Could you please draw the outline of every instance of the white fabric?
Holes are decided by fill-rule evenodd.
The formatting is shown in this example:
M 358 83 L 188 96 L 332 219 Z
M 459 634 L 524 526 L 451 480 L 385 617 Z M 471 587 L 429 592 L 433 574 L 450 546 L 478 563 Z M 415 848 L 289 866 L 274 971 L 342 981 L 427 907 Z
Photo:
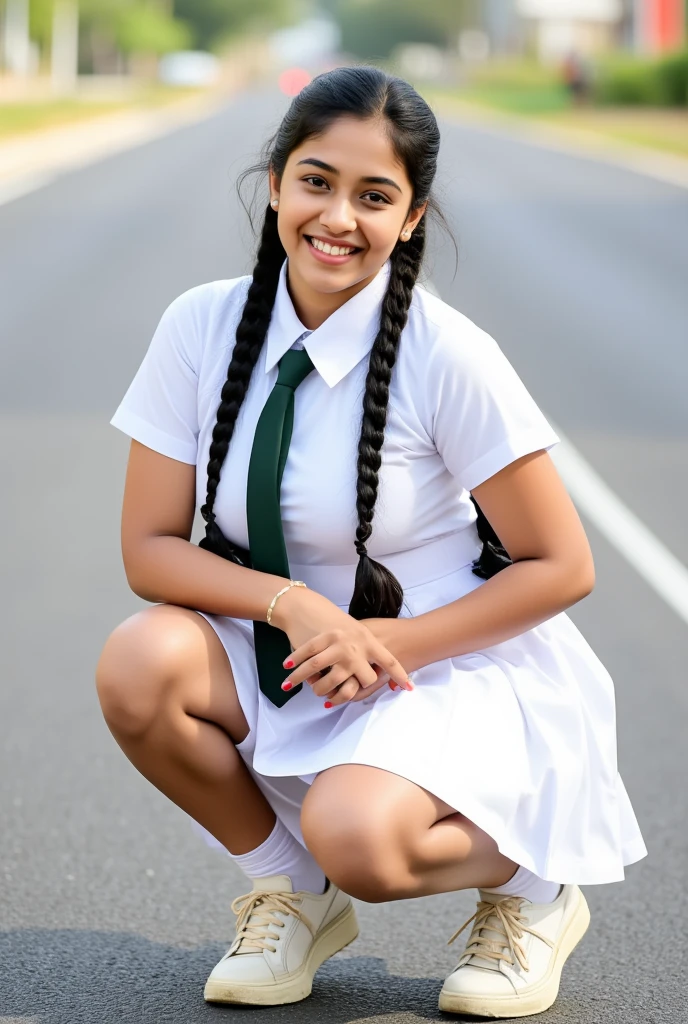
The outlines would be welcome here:
M 303 890 L 318 894 L 323 894 L 326 882 L 324 873 L 308 850 L 296 839 L 278 817 L 271 833 L 261 845 L 245 854 L 237 855 L 229 853 L 230 857 L 251 880 L 278 875 L 286 875 L 291 879 L 293 892 Z
M 534 903 L 551 903 L 558 897 L 561 888 L 559 883 L 546 881 L 540 878 L 520 865 L 513 876 L 505 883 L 497 887 L 484 888 L 480 891 L 500 895 L 507 895 L 522 896 Z
M 299 810 L 306 788 L 319 771 L 338 763 L 364 763 L 396 773 L 433 792 L 493 836 L 503 854 L 549 881 L 593 884 L 623 879 L 623 866 L 638 860 L 647 852 L 617 768 L 614 693 L 611 678 L 565 613 L 515 638 L 468 655 L 434 663 L 416 671 L 414 692 L 381 690 L 367 700 L 325 711 L 308 686 L 279 710 L 258 691 L 251 621 L 205 614 L 225 645 L 250 731 L 239 749 L 277 813 L 301 842 Z M 559 440 L 495 341 L 469 319 L 417 285 L 391 380 L 389 408 L 369 554 L 389 566 L 405 588 L 403 616 L 418 615 L 459 598 L 483 583 L 470 569 L 480 550 L 469 491 L 524 454 L 552 447 Z M 235 543 L 248 547 L 245 501 L 248 464 L 257 419 L 275 382 L 279 358 L 301 338 L 316 368 L 296 391 L 294 430 L 282 484 L 281 509 L 291 573 L 346 609 L 353 589 L 357 444 L 369 351 L 376 335 L 390 268 L 387 262 L 372 282 L 309 334 L 297 316 L 288 292 L 285 260 L 266 341 L 241 410 L 221 476 L 215 509 L 221 530 Z M 111 423 L 163 455 L 197 465 L 197 501 L 205 502 L 208 450 L 222 386 L 250 280 L 249 276 L 195 287 L 177 298 L 164 313 L 141 366 Z

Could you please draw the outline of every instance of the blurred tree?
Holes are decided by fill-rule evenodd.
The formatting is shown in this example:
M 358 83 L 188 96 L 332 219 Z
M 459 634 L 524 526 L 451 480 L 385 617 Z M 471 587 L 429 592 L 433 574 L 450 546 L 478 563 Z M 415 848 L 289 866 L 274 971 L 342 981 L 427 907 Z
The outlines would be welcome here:
M 377 0 L 373 3 L 364 5 L 353 4 L 342 5 L 336 17 L 341 30 L 341 49 L 363 59 L 387 58 L 396 46 L 407 43 L 428 43 L 443 47 L 445 41 L 444 32 L 420 13 L 403 9 L 403 0 Z
M 194 46 L 204 50 L 220 47 L 223 41 L 258 23 L 271 27 L 286 24 L 294 12 L 298 13 L 299 0 L 78 0 L 79 10 L 81 71 L 112 72 L 119 67 L 118 53 L 146 52 L 160 54 L 178 48 Z M 43 54 L 48 54 L 50 45 L 54 0 L 30 0 L 30 35 L 38 43 Z
M 145 6 L 139 3 L 128 6 L 120 12 L 115 22 L 115 40 L 118 47 L 124 54 L 150 54 L 158 56 L 173 51 L 183 49 L 189 46 L 193 37 L 193 29 L 184 22 L 175 18 L 159 6 L 149 4 Z
M 278 26 L 288 21 L 294 4 L 291 0 L 173 0 L 173 9 L 175 15 L 190 25 L 193 31 L 194 44 L 201 49 L 212 49 L 221 46 L 224 40 L 237 34 L 255 22 L 265 21 Z
M 29 7 L 29 22 L 31 39 L 38 43 L 43 54 L 50 42 L 53 12 L 54 0 L 31 0 Z
M 375 56 L 386 57 L 397 44 L 409 42 L 431 43 L 455 49 L 460 31 L 467 27 L 477 27 L 481 24 L 482 14 L 480 0 L 419 0 L 320 0 L 320 4 L 337 20 L 342 29 L 342 48 L 363 58 Z

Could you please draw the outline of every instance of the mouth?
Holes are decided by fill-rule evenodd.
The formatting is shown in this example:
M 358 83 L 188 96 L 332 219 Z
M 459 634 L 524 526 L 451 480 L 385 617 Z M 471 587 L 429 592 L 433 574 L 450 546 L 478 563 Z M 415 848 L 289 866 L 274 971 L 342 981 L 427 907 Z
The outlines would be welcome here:
M 304 235 L 313 256 L 321 262 L 337 265 L 346 262 L 362 251 L 360 247 L 342 246 L 332 246 L 315 239 L 314 236 Z M 336 248 L 336 252 L 331 251 Z M 345 252 L 341 252 L 342 248 Z

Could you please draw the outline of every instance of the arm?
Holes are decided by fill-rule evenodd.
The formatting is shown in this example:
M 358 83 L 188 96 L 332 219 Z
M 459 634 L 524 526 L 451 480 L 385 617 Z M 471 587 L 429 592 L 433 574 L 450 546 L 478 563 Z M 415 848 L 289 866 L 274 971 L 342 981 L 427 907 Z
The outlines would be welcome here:
M 122 552 L 127 579 L 132 590 L 145 600 L 182 606 L 214 614 L 252 620 L 264 620 L 272 598 L 289 580 L 237 565 L 190 543 L 195 504 L 195 466 L 162 455 L 136 441 L 132 441 L 126 478 L 122 518 Z M 294 649 L 310 643 L 309 654 L 320 655 L 322 664 L 313 665 L 311 671 L 333 665 L 328 685 L 322 684 L 320 690 L 327 693 L 331 685 L 345 684 L 333 701 L 339 704 L 356 695 L 360 687 L 373 686 L 379 679 L 371 663 L 377 664 L 400 685 L 410 687 L 407 673 L 395 657 L 360 623 L 323 596 L 306 588 L 292 588 L 279 599 L 271 621 L 286 632 Z
M 262 573 L 234 564 L 190 543 L 195 503 L 195 466 L 162 455 L 136 441 L 132 441 L 126 477 L 122 515 L 122 551 L 125 570 L 130 587 L 139 596 L 148 601 L 175 604 L 211 613 L 249 619 L 263 619 L 273 597 L 288 581 L 281 577 Z
M 474 489 L 475 497 L 514 563 L 465 596 L 440 608 L 411 619 L 365 619 L 367 625 L 384 645 L 394 652 L 409 672 L 426 664 L 482 649 L 519 635 L 572 605 L 591 592 L 594 585 L 594 568 L 589 544 L 574 506 L 548 454 L 541 451 L 520 458 Z

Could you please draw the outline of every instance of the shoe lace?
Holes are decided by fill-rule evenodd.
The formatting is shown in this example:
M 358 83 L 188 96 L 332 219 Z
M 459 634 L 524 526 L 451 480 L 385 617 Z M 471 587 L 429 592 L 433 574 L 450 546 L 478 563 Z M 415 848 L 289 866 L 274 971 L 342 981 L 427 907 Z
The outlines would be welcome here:
M 526 931 L 553 948 L 555 944 L 551 940 L 524 924 L 525 916 L 520 912 L 524 897 L 505 897 L 496 903 L 479 901 L 476 912 L 454 934 L 446 944 L 451 945 L 471 921 L 475 922 L 462 958 L 476 955 L 486 959 L 496 961 L 495 969 L 499 969 L 501 960 L 512 966 L 516 960 L 524 972 L 530 971 L 525 951 L 520 941 Z M 488 932 L 497 933 L 497 937 L 490 937 Z M 481 934 L 481 929 L 485 929 L 485 934 Z
M 315 928 L 306 916 L 297 906 L 303 898 L 290 892 L 269 892 L 253 891 L 232 900 L 231 908 L 238 918 L 236 926 L 237 934 L 233 954 L 265 950 L 277 952 L 270 940 L 279 941 L 279 935 L 274 933 L 274 929 L 283 928 L 286 923 L 277 915 L 290 914 L 297 918 L 315 935 Z

